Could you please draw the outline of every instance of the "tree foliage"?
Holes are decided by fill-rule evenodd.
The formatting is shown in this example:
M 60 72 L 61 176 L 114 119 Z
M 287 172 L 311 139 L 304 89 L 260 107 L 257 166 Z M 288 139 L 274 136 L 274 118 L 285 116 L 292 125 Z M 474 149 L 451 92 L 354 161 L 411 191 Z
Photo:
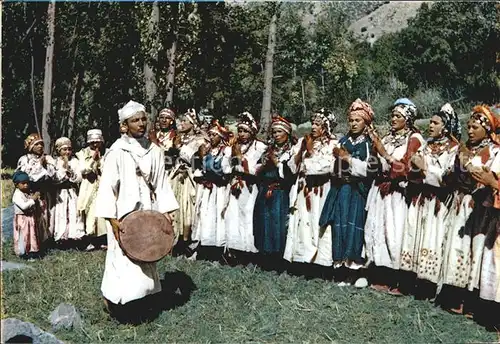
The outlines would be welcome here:
M 148 27 L 152 3 L 84 2 L 57 2 L 55 33 L 56 37 L 52 106 L 53 119 L 50 128 L 52 138 L 70 134 L 77 147 L 84 143 L 85 133 L 91 127 L 101 128 L 109 144 L 118 137 L 117 109 L 130 99 L 146 102 L 143 63 L 148 62 L 154 72 L 157 92 L 151 105 L 158 109 L 166 105 L 168 89 L 167 78 L 169 48 L 176 43 L 173 109 L 180 113 L 191 107 L 198 109 L 207 108 L 218 118 L 230 117 L 247 110 L 257 117 L 262 106 L 263 77 L 272 2 L 231 3 L 183 3 L 159 2 L 159 24 L 151 31 Z M 373 46 L 355 41 L 347 29 L 350 19 L 362 16 L 360 4 L 345 2 L 322 3 L 322 12 L 314 12 L 318 5 L 305 2 L 280 3 L 276 40 L 271 109 L 297 122 L 305 121 L 313 109 L 328 107 L 342 113 L 357 96 L 372 102 L 378 116 L 396 97 L 437 94 L 426 89 L 438 90 L 442 97 L 465 97 L 470 101 L 496 102 L 500 100 L 498 69 L 496 54 L 500 45 L 495 3 L 482 2 L 438 2 L 429 7 L 426 3 L 402 32 L 382 36 Z M 22 141 L 28 133 L 36 131 L 35 112 L 41 122 L 45 52 L 47 40 L 47 3 L 3 2 L 3 103 L 3 162 L 12 166 L 22 152 Z M 75 108 L 75 118 L 73 126 L 69 116 L 73 104 Z M 33 74 L 34 98 L 31 91 L 31 74 Z M 366 3 L 373 7 L 380 3 Z

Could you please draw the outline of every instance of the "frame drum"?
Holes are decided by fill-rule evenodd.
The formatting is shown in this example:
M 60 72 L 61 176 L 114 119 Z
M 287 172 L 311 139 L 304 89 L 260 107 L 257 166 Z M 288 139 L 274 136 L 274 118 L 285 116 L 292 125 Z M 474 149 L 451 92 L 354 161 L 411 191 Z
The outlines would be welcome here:
M 144 263 L 151 263 L 159 260 L 166 256 L 171 252 L 174 241 L 174 234 L 172 225 L 162 213 L 150 210 L 139 210 L 130 213 L 123 218 L 120 224 L 119 239 L 120 246 L 126 255 L 132 260 Z

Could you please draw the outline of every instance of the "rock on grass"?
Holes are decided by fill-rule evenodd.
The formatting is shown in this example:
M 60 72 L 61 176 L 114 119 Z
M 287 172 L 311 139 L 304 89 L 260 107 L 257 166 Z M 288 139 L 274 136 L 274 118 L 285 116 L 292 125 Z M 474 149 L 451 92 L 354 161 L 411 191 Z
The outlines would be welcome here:
M 28 322 L 24 322 L 18 319 L 12 318 L 1 320 L 2 336 L 1 338 L 3 343 L 27 343 L 27 342 L 36 344 L 40 343 L 49 344 L 62 344 L 63 342 L 59 340 L 53 335 L 42 330 L 33 324 Z
M 51 323 L 54 330 L 57 331 L 63 329 L 69 330 L 82 328 L 83 322 L 80 314 L 73 305 L 61 303 L 56 308 L 49 316 L 49 320 Z

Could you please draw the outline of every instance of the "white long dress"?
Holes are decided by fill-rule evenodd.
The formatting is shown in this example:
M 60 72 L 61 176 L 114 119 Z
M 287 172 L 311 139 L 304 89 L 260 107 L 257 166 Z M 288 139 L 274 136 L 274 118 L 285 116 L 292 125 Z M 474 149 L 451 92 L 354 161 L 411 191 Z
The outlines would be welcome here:
M 173 191 L 179 204 L 179 211 L 174 214 L 174 229 L 176 234 L 176 238 L 183 236 L 187 239 L 187 234 L 191 235 L 192 226 L 194 217 L 194 210 L 196 199 L 197 186 L 194 180 L 193 171 L 194 159 L 200 146 L 206 142 L 204 136 L 193 134 L 184 134 L 182 141 L 182 145 L 179 151 L 179 158 L 176 163 L 169 176 Z
M 109 219 L 113 218 L 120 219 L 129 213 L 136 210 L 154 210 L 164 213 L 178 210 L 178 205 L 168 181 L 165 169 L 163 152 L 156 144 L 150 144 L 146 150 L 137 140 L 124 135 L 113 144 L 106 155 L 96 201 L 96 216 Z M 107 234 L 108 246 L 103 279 L 101 289 L 104 297 L 115 304 L 123 304 L 161 291 L 161 286 L 155 263 L 140 263 L 132 262 L 122 251 L 113 233 L 111 225 L 107 221 Z M 150 191 L 143 177 L 137 174 L 137 166 L 154 188 L 157 202 L 152 203 Z
M 54 237 L 55 241 L 70 239 L 81 239 L 85 234 L 84 223 L 79 215 L 77 210 L 78 186 L 82 179 L 78 159 L 72 157 L 68 162 L 68 166 L 64 168 L 64 160 L 59 156 L 56 160 L 55 186 L 56 190 L 55 199 L 55 204 L 53 208 Z
M 485 234 L 480 232 L 480 228 L 477 228 L 478 233 L 465 233 L 464 228 L 469 217 L 473 214 L 474 204 L 474 200 L 480 193 L 484 194 L 485 190 L 483 185 L 474 183 L 472 192 L 468 193 L 462 191 L 456 191 L 449 217 L 450 229 L 447 234 L 445 245 L 445 250 L 442 274 L 440 278 L 440 285 L 445 284 L 465 289 L 468 285 L 470 290 L 479 288 L 481 270 L 483 254 L 483 250 L 485 242 Z M 496 173 L 500 173 L 500 146 L 491 143 L 480 151 L 473 158 L 469 159 L 470 164 L 475 167 L 487 166 Z
M 201 246 L 211 246 L 224 247 L 226 243 L 226 237 L 225 222 L 222 216 L 224 208 L 228 201 L 229 193 L 229 188 L 228 183 L 221 181 L 219 185 L 216 180 L 213 180 L 207 176 L 213 174 L 212 170 L 215 166 L 205 166 L 206 158 L 204 162 L 203 172 L 198 169 L 195 173 L 195 177 L 199 176 L 202 182 L 197 187 L 197 197 L 195 209 L 192 238 L 193 241 L 199 241 Z M 231 160 L 231 148 L 222 146 L 211 150 L 209 154 L 212 164 L 220 167 L 220 171 L 216 171 L 219 176 L 231 174 L 230 158 Z
M 258 189 L 256 183 L 250 183 L 244 178 L 255 176 L 259 166 L 258 162 L 268 147 L 261 141 L 255 140 L 251 143 L 246 145 L 242 145 L 241 150 L 243 154 L 243 166 L 239 165 L 234 167 L 235 174 L 230 184 L 233 190 L 238 189 L 242 192 L 237 196 L 231 192 L 224 215 L 226 232 L 227 236 L 226 241 L 226 248 L 248 252 L 258 252 L 254 245 L 253 224 L 253 216 L 255 203 L 258 193 Z
M 78 212 L 85 224 L 85 229 L 86 235 L 90 235 L 101 236 L 106 234 L 106 227 L 105 220 L 101 219 L 95 217 L 95 201 L 99 184 L 100 175 L 102 172 L 102 165 L 104 161 L 103 156 L 97 161 L 94 160 L 94 151 L 87 147 L 76 153 L 79 162 L 82 179 L 78 194 L 77 208 Z M 86 178 L 85 175 L 89 175 L 90 173 L 95 179 Z
M 305 157 L 306 152 L 303 153 L 303 159 L 301 164 L 297 166 L 294 158 L 299 151 L 302 144 L 302 137 L 292 149 L 292 153 L 288 165 L 292 173 L 300 175 L 290 194 L 290 205 L 293 210 L 290 218 L 284 254 L 284 259 L 290 262 L 312 263 L 324 266 L 329 266 L 333 265 L 332 250 L 332 233 L 329 225 L 324 232 L 320 232 L 319 222 L 323 206 L 331 186 L 330 181 L 334 163 L 333 148 L 338 144 L 338 140 L 325 138 L 315 140 L 313 144 L 313 151 L 311 157 Z
M 427 166 L 427 172 L 420 186 L 424 191 L 420 193 L 417 199 L 412 202 L 409 208 L 403 239 L 401 262 L 401 269 L 415 272 L 418 278 L 434 283 L 438 283 L 443 263 L 444 241 L 449 225 L 447 217 L 452 200 L 452 194 L 449 188 L 443 188 L 443 177 L 451 171 L 458 149 L 458 144 L 447 140 L 440 145 L 441 149 L 433 152 L 427 142 L 418 152 L 423 155 Z M 441 199 L 435 195 L 441 192 Z
M 403 192 L 407 184 L 406 177 L 408 170 L 409 159 L 418 148 L 425 142 L 422 136 L 417 133 L 409 132 L 405 135 L 385 137 L 382 141 L 388 154 L 399 162 L 391 166 L 383 158 L 379 156 L 382 166 L 382 173 L 386 176 L 378 176 L 384 179 L 379 182 L 375 181 L 369 192 L 366 205 L 367 217 L 365 228 L 365 244 L 367 261 L 372 262 L 377 266 L 385 267 L 398 270 L 400 266 L 401 249 L 408 208 Z M 381 190 L 381 187 L 388 188 L 388 190 Z

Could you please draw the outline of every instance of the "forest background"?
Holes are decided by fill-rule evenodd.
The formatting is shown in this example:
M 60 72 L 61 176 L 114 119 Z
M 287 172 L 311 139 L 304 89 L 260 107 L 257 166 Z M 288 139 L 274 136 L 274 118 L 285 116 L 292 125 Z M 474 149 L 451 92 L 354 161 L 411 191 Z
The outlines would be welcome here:
M 427 117 L 449 100 L 460 113 L 467 113 L 475 103 L 495 104 L 500 101 L 499 55 L 500 39 L 499 6 L 494 2 L 425 2 L 404 29 L 380 36 L 374 43 L 358 39 L 348 25 L 388 2 L 325 2 L 318 13 L 316 4 L 305 2 L 120 3 L 116 2 L 3 2 L 2 10 L 2 166 L 14 166 L 23 151 L 23 140 L 31 132 L 41 132 L 49 152 L 58 136 L 69 136 L 77 148 L 84 144 L 86 130 L 95 127 L 102 129 L 108 145 L 118 137 L 117 109 L 131 99 L 144 102 L 153 121 L 159 109 L 168 106 L 180 113 L 190 108 L 209 113 L 227 123 L 239 113 L 249 111 L 265 126 L 273 112 L 277 112 L 298 124 L 307 121 L 312 111 L 323 106 L 334 110 L 340 123 L 338 131 L 345 131 L 345 116 L 348 105 L 358 96 L 374 105 L 378 125 L 387 123 L 388 108 L 397 97 L 410 97 L 417 104 L 421 118 Z

